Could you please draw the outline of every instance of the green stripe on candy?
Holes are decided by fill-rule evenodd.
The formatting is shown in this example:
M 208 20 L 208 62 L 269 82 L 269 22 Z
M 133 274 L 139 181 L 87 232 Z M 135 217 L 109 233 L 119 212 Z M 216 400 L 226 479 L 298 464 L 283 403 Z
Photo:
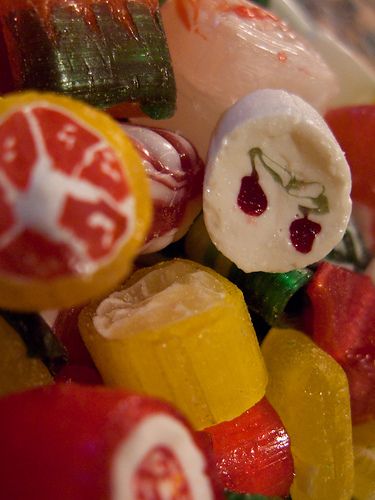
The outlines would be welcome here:
M 107 108 L 123 103 L 139 103 L 143 111 L 154 119 L 168 118 L 174 113 L 176 96 L 175 82 L 168 49 L 159 11 L 152 13 L 143 2 L 124 2 L 137 32 L 135 37 L 123 22 L 115 18 L 107 4 L 99 3 L 91 5 L 91 11 L 95 24 L 90 23 L 72 8 L 63 4 L 55 6 L 50 15 L 50 23 L 48 27 L 31 7 L 9 14 L 5 22 L 13 36 L 17 52 L 14 58 L 21 71 L 15 83 L 18 89 L 36 89 L 63 93 L 98 107 Z

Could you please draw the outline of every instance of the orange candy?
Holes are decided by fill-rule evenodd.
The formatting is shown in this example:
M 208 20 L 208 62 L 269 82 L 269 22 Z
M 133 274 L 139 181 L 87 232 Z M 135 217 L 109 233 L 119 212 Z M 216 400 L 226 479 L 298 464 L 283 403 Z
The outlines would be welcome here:
M 151 214 L 151 205 L 146 177 L 138 155 L 120 127 L 107 115 L 79 102 L 50 94 L 25 93 L 4 98 L 0 103 L 0 207 L 2 214 L 0 226 L 0 307 L 19 310 L 36 310 L 67 307 L 103 294 L 120 282 L 128 273 L 148 230 Z

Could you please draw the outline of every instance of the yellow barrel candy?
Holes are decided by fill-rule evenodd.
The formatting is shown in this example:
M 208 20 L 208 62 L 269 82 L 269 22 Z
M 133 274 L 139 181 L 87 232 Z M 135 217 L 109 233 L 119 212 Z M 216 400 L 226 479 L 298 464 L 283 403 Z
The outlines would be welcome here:
M 85 342 L 105 382 L 110 385 L 119 386 L 168 400 L 183 412 L 198 430 L 217 423 L 235 418 L 264 397 L 267 380 L 266 371 L 254 330 L 241 292 L 237 287 L 210 269 L 188 260 L 176 259 L 137 271 L 125 285 L 100 302 L 93 303 L 85 307 L 80 316 L 80 329 Z
M 10 393 L 52 383 L 53 379 L 45 364 L 39 358 L 33 358 L 28 356 L 26 347 L 23 341 L 16 331 L 0 316 L 0 396 Z
M 270 378 L 266 394 L 270 402 L 279 414 L 290 436 L 292 453 L 295 466 L 295 477 L 291 489 L 292 500 L 350 500 L 353 489 L 353 453 L 349 390 L 346 375 L 336 361 L 314 344 L 312 340 L 299 331 L 288 329 L 275 329 L 270 330 L 262 345 L 262 350 Z

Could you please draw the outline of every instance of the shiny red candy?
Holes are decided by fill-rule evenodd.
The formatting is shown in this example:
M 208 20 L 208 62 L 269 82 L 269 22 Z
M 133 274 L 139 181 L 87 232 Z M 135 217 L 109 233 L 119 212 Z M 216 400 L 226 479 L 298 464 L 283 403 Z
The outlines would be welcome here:
M 128 393 L 124 390 L 69 384 L 56 384 L 0 398 L 1 425 L 0 430 L 0 472 L 1 498 L 16 500 L 100 500 L 114 498 L 137 498 L 152 499 L 165 498 L 161 492 L 168 491 L 170 500 L 192 500 L 196 498 L 221 499 L 222 495 L 208 452 L 182 418 L 167 404 L 150 398 Z M 150 496 L 154 491 L 159 495 Z
M 219 474 L 225 488 L 229 490 L 241 493 L 257 493 L 265 495 L 287 496 L 293 479 L 294 469 L 290 447 L 290 439 L 278 415 L 265 397 L 260 402 L 232 421 L 220 423 L 204 430 L 211 438 Z
M 307 314 L 309 323 L 308 328 L 312 334 L 313 340 L 342 366 L 348 377 L 351 399 L 352 418 L 355 423 L 370 419 L 375 417 L 375 287 L 369 277 L 328 263 L 322 263 L 307 287 L 307 292 L 311 302 L 311 307 Z
M 367 105 L 342 107 L 328 111 L 325 118 L 345 154 L 352 173 L 352 196 L 355 201 L 369 208 L 366 218 L 369 219 L 366 226 L 368 226 L 372 236 L 371 241 L 372 248 L 375 250 L 375 146 L 374 138 L 375 134 L 375 105 Z M 359 218 L 363 218 L 363 213 L 361 213 Z

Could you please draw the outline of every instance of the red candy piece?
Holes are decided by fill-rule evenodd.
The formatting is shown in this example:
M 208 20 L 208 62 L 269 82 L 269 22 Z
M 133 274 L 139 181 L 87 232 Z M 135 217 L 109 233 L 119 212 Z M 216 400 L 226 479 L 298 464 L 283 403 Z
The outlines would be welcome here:
M 59 384 L 12 395 L 0 400 L 1 425 L 0 430 L 0 473 L 1 497 L 16 500 L 41 500 L 45 499 L 64 500 L 134 499 L 157 500 L 163 498 L 174 500 L 212 499 L 221 498 L 220 488 L 211 472 L 210 460 L 199 439 L 171 407 L 162 402 L 116 389 Z
M 308 328 L 312 334 L 313 340 L 342 366 L 348 377 L 351 398 L 352 418 L 355 423 L 375 417 L 375 287 L 369 277 L 328 263 L 322 263 L 319 267 L 308 286 L 307 291 L 311 301 L 311 308 L 306 316 L 311 323 Z
M 375 250 L 375 148 L 374 140 L 375 126 L 375 105 L 363 105 L 361 106 L 351 106 L 334 109 L 329 111 L 325 116 L 327 122 L 344 152 L 352 173 L 352 195 L 354 200 L 368 207 L 370 211 L 368 214 L 369 220 L 367 224 L 372 235 L 371 242 L 373 249 Z
M 260 402 L 232 421 L 220 423 L 204 430 L 211 436 L 218 471 L 225 488 L 242 493 L 257 493 L 265 495 L 273 495 L 286 496 L 289 492 L 293 477 L 294 469 L 289 437 L 278 415 L 265 397 Z

